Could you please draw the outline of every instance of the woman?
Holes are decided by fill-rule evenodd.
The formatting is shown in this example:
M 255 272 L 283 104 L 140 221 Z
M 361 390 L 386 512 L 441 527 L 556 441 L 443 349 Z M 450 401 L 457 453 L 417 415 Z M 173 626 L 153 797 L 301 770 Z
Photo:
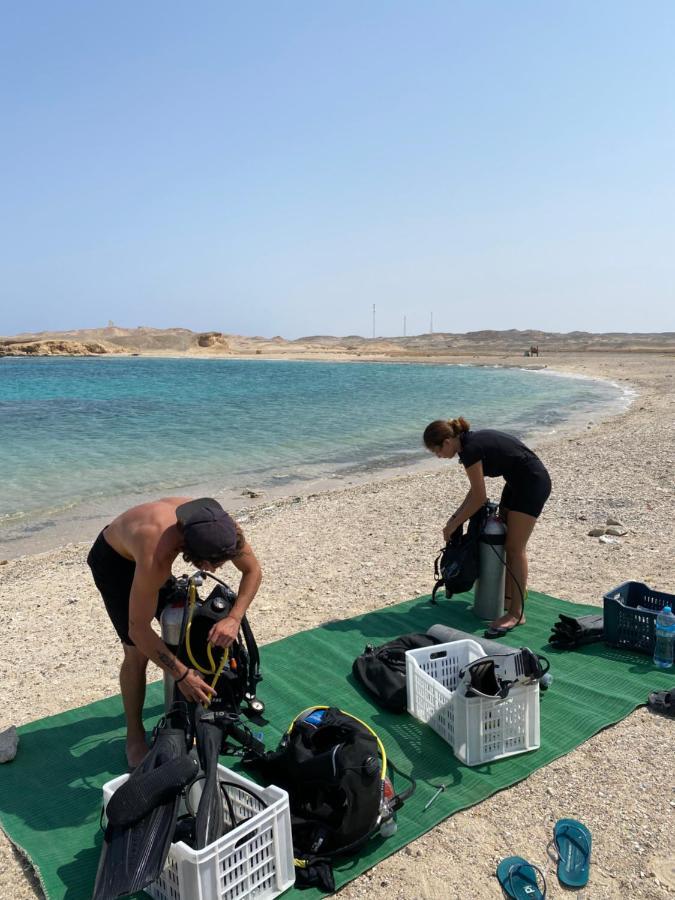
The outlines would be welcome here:
M 501 636 L 525 620 L 523 613 L 523 601 L 526 589 L 528 569 L 526 546 L 537 520 L 551 491 L 551 482 L 548 472 L 537 456 L 517 438 L 503 432 L 489 429 L 471 431 L 469 424 L 463 417 L 449 420 L 436 420 L 426 427 L 423 438 L 425 446 L 440 459 L 452 459 L 457 455 L 465 470 L 471 486 L 463 502 L 447 522 L 442 532 L 445 540 L 485 504 L 487 498 L 484 477 L 503 477 L 506 483 L 501 496 L 500 513 L 507 525 L 506 554 L 505 611 L 503 615 L 491 623 L 490 631 L 493 636 Z

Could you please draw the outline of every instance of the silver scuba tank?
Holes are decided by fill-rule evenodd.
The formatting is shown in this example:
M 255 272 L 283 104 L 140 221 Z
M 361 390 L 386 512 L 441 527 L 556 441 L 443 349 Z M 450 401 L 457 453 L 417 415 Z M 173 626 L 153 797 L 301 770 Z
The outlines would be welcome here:
M 499 618 L 504 612 L 504 605 L 506 562 L 505 546 L 506 536 L 506 527 L 498 514 L 498 504 L 488 501 L 486 519 L 479 537 L 479 555 L 478 578 L 475 585 L 473 612 L 479 619 L 492 620 Z
M 185 604 L 181 603 L 167 605 L 162 612 L 160 619 L 162 639 L 172 653 L 176 653 L 179 645 Z M 164 681 L 164 705 L 165 713 L 168 713 L 169 709 L 173 702 L 175 681 L 173 677 L 165 671 L 163 675 Z

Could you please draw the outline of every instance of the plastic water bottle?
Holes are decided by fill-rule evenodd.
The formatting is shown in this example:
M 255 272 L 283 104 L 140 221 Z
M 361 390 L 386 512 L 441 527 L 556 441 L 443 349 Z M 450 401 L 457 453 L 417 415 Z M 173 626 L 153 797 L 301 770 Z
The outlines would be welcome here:
M 380 825 L 379 834 L 384 838 L 389 837 L 396 833 L 397 829 L 397 823 L 394 816 L 384 822 Z
M 550 687 L 553 682 L 553 676 L 547 672 L 539 679 L 540 690 L 545 691 Z
M 675 634 L 675 617 L 670 606 L 666 606 L 662 611 L 658 613 L 656 621 L 655 633 L 656 639 L 653 659 L 656 666 L 660 668 L 669 668 L 673 666 L 674 658 Z

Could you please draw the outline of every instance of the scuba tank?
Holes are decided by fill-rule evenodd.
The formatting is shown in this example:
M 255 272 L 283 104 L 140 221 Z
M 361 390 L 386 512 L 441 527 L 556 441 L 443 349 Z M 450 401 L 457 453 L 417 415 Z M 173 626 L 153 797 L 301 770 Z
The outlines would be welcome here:
M 492 620 L 499 618 L 504 613 L 504 605 L 506 561 L 505 556 L 506 527 L 498 514 L 498 504 L 488 501 L 486 505 L 486 516 L 479 537 L 479 554 L 478 577 L 475 586 L 473 612 L 479 619 Z
M 165 606 L 160 616 L 161 634 L 162 639 L 172 653 L 176 654 L 182 641 L 182 631 L 184 622 L 186 605 L 186 596 Z M 174 678 L 165 670 L 163 674 L 164 688 L 164 710 L 167 715 L 174 702 L 175 684 Z

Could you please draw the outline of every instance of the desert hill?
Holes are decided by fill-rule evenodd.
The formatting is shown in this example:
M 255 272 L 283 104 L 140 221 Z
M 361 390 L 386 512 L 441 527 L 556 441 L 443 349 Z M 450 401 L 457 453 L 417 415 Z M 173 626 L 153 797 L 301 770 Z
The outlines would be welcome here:
M 271 338 L 225 334 L 218 331 L 196 332 L 183 328 L 158 329 L 149 327 L 127 328 L 111 325 L 103 328 L 16 335 L 0 339 L 0 356 L 99 355 L 112 354 L 218 356 L 249 356 L 253 355 L 298 357 L 307 356 L 414 358 L 422 356 L 527 355 L 533 347 L 542 355 L 563 352 L 620 352 L 632 351 L 675 352 L 675 332 L 655 333 L 592 333 L 586 332 L 552 333 L 535 330 L 477 331 L 460 334 L 434 333 L 402 337 L 381 337 L 310 335 L 291 340 L 278 336 Z
M 0 339 L 0 357 L 5 356 L 97 356 L 111 354 L 123 354 L 124 350 L 120 347 L 95 340 L 55 339 Z

